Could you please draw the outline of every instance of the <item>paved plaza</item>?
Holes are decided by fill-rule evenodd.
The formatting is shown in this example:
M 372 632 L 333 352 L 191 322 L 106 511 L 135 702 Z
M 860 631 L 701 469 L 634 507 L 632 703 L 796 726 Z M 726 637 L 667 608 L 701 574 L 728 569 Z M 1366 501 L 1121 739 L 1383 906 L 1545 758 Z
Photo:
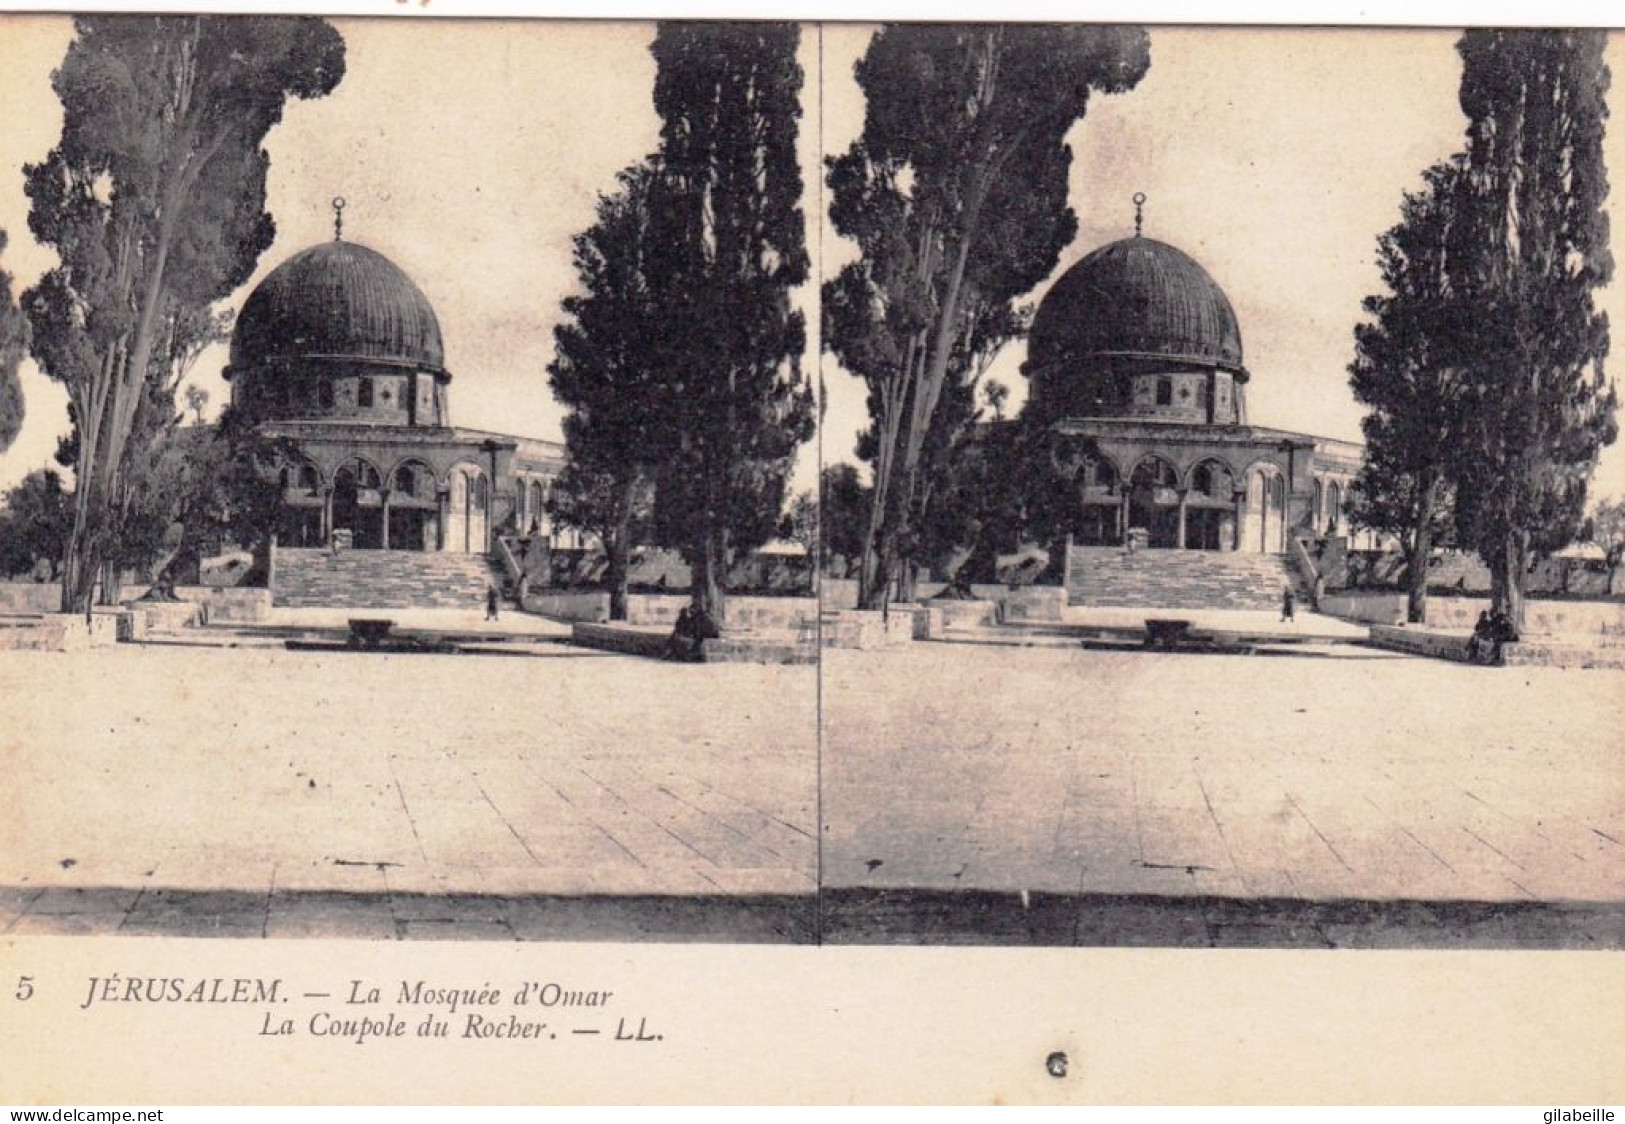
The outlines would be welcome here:
M 816 863 L 815 671 L 810 668 L 675 665 L 550 646 L 527 658 L 123 645 L 73 654 L 0 651 L 0 690 L 7 716 L 0 740 L 9 814 L 0 825 L 0 932 L 383 937 L 628 937 L 777 940 L 810 938 Z
M 1382 943 L 1389 922 L 1395 944 L 1442 942 L 1463 925 L 1494 928 L 1506 942 L 1625 944 L 1625 742 L 1620 736 L 1625 687 L 1617 673 L 1473 667 L 1344 647 L 1318 659 L 918 644 L 890 651 L 825 653 L 823 764 L 825 939 L 1034 940 L 1049 943 L 1215 944 L 1215 927 L 1260 925 L 1259 943 L 1340 944 L 1358 927 L 1359 943 Z

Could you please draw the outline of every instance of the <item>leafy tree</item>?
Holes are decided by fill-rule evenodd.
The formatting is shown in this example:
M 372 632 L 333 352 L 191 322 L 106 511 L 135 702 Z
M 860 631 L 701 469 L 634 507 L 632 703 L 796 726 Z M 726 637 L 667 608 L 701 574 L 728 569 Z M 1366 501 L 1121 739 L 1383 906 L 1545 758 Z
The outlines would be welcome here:
M 818 500 L 811 490 L 798 493 L 791 502 L 789 508 L 781 520 L 779 537 L 804 547 L 809 562 L 815 559 L 821 546 L 820 514 Z
M 254 554 L 259 572 L 264 573 L 269 537 L 281 511 L 281 471 L 300 462 L 297 446 L 289 440 L 264 437 L 240 412 L 228 407 L 213 427 L 172 428 L 146 480 L 147 491 L 135 509 L 142 513 L 144 535 L 132 535 L 131 542 L 156 544 L 145 564 L 164 559 L 147 596 L 155 598 L 172 598 L 174 585 L 196 569 L 203 558 L 231 544 Z
M 1010 395 L 1010 388 L 999 380 L 985 380 L 981 387 L 982 397 L 986 406 L 993 411 L 993 421 L 1005 421 L 1005 412 Z
M 230 314 L 212 314 L 205 310 L 192 310 L 190 314 L 170 317 L 151 378 L 145 384 L 126 444 L 123 471 L 118 476 L 107 517 L 108 532 L 97 586 L 100 604 L 113 605 L 121 601 L 121 577 L 127 571 L 147 572 L 179 547 L 172 533 L 181 530 L 187 492 L 194 484 L 208 431 L 180 429 L 183 417 L 175 401 L 181 384 L 205 349 L 229 339 Z M 212 470 L 224 469 L 224 465 L 210 464 Z
M 634 538 L 648 527 L 654 471 L 667 431 L 661 409 L 662 335 L 665 325 L 651 273 L 651 194 L 658 172 L 646 162 L 621 173 L 618 192 L 600 197 L 595 224 L 574 238 L 574 260 L 582 291 L 563 300 L 567 320 L 555 328 L 556 355 L 548 370 L 554 398 L 570 410 L 564 422 L 568 464 L 553 488 L 548 511 L 558 523 L 596 535 L 605 549 L 611 620 L 626 620 L 629 561 Z
M 1378 239 L 1378 259 L 1386 293 L 1367 297 L 1362 305 L 1370 319 L 1355 329 L 1356 357 L 1349 369 L 1354 396 L 1369 410 L 1361 423 L 1367 448 L 1355 490 L 1351 516 L 1357 524 L 1397 537 L 1407 566 L 1408 620 L 1423 621 L 1431 550 L 1451 535 L 1452 454 L 1463 427 L 1461 403 L 1466 355 L 1476 340 L 1476 329 L 1452 282 L 1452 271 L 1467 254 L 1462 244 L 1464 167 L 1459 158 L 1427 169 L 1424 190 L 1404 196 L 1400 222 Z
M 1612 595 L 1619 591 L 1619 576 L 1621 568 L 1625 563 L 1625 500 L 1615 498 L 1597 505 L 1589 521 L 1588 538 L 1604 550 L 1609 574 L 1608 593 Z
M 1602 448 L 1616 438 L 1616 396 L 1602 369 L 1608 346 L 1608 319 L 1595 306 L 1594 293 L 1614 275 L 1604 203 L 1608 186 L 1603 150 L 1609 70 L 1602 60 L 1607 35 L 1599 31 L 1474 30 L 1458 41 L 1463 67 L 1460 101 L 1468 120 L 1466 181 L 1471 259 L 1458 274 L 1478 335 L 1468 354 L 1461 405 L 1467 421 L 1456 447 L 1456 517 L 1463 541 L 1477 549 L 1491 571 L 1494 606 L 1521 625 L 1527 578 L 1534 560 L 1571 542 L 1581 524 L 1588 482 Z
M 69 392 L 75 426 L 75 519 L 63 559 L 63 608 L 75 612 L 87 607 L 98 572 L 117 554 L 131 460 L 131 437 L 151 383 L 174 371 L 172 338 L 246 280 L 275 232 L 264 206 L 268 157 L 261 144 L 290 97 L 315 98 L 330 92 L 344 73 L 344 42 L 329 25 L 313 17 L 99 16 L 76 19 L 76 36 L 52 82 L 65 111 L 61 138 L 44 160 L 25 169 L 32 233 L 61 259 L 24 297 L 36 361 Z
M 208 391 L 196 385 L 189 385 L 184 392 L 184 400 L 187 408 L 193 412 L 193 419 L 194 425 L 203 425 L 203 411 L 210 399 Z
M 25 409 L 18 369 L 27 344 L 27 323 L 18 309 L 11 290 L 12 279 L 6 271 L 0 268 L 0 454 L 9 448 L 19 434 L 24 420 Z M 6 233 L 0 229 L 0 252 L 4 252 L 7 242 Z
M 649 259 L 662 310 L 660 355 L 665 387 L 659 397 L 665 427 L 656 479 L 656 531 L 663 544 L 678 548 L 691 569 L 692 637 L 715 635 L 720 627 L 729 563 L 774 536 L 796 450 L 813 435 L 813 398 L 799 361 L 806 341 L 803 317 L 791 305 L 790 292 L 809 275 L 800 202 L 802 181 L 795 150 L 803 73 L 796 59 L 800 28 L 792 24 L 664 23 L 651 47 L 657 66 L 654 101 L 662 126 L 651 230 L 658 252 Z
M 975 414 L 975 383 L 1001 345 L 1026 331 L 1026 313 L 1014 303 L 1051 272 L 1077 226 L 1067 202 L 1071 153 L 1065 135 L 1084 114 L 1092 91 L 1125 91 L 1136 84 L 1149 65 L 1148 39 L 1141 29 L 1115 27 L 892 25 L 877 33 L 855 72 L 867 98 L 864 131 L 847 152 L 828 161 L 832 224 L 858 244 L 861 256 L 825 285 L 825 343 L 849 371 L 866 380 L 872 425 L 859 450 L 874 465 L 875 492 L 861 576 L 861 604 L 882 606 L 897 579 L 909 597 L 913 565 L 920 561 L 920 527 L 942 466 L 952 458 Z
M 30 473 L 7 493 L 0 505 L 0 576 L 8 577 L 33 571 L 43 563 L 47 573 L 52 577 L 72 522 L 72 495 L 64 489 L 60 473 L 51 469 L 41 469 Z
M 1078 509 L 1078 494 L 1067 472 L 1058 468 L 1051 450 L 1052 436 L 1044 427 L 1022 418 L 1009 422 L 978 422 L 940 477 L 939 495 L 921 522 L 921 552 L 941 575 L 958 585 L 998 580 L 998 557 L 1035 542 L 1051 548 L 1065 536 Z
M 839 463 L 824 467 L 820 480 L 819 521 L 823 538 L 822 546 L 826 566 L 839 558 L 840 576 L 848 575 L 862 558 L 870 500 L 870 489 L 863 482 L 857 467 L 849 463 Z

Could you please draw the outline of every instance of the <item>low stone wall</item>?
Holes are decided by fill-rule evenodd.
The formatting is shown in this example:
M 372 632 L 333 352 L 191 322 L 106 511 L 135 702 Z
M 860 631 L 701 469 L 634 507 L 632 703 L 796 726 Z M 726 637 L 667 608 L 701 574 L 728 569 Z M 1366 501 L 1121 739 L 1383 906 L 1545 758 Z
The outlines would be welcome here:
M 204 607 L 202 619 L 218 622 L 243 623 L 261 622 L 268 619 L 272 603 L 270 590 L 257 587 L 218 587 L 201 585 L 175 586 L 175 596 L 181 601 Z M 61 596 L 59 583 L 11 583 L 0 583 L 0 614 L 51 614 L 58 612 Z M 122 605 L 146 608 L 156 603 L 140 600 L 149 587 L 139 584 L 127 584 L 120 590 Z
M 0 614 L 10 615 L 21 614 L 50 614 L 59 611 L 61 600 L 61 588 L 58 583 L 12 582 L 0 582 Z
M 523 608 L 528 612 L 565 622 L 607 622 L 609 615 L 609 593 L 591 590 L 571 591 L 527 591 L 523 599 Z
M 910 643 L 916 636 L 918 614 L 913 606 L 895 606 L 887 613 L 863 610 L 838 610 L 824 615 L 821 631 L 823 646 L 828 647 L 870 650 Z M 927 616 L 925 626 L 928 630 L 931 617 Z
M 1589 637 L 1527 635 L 1523 641 L 1505 644 L 1501 652 L 1504 666 L 1625 670 L 1625 638 L 1609 634 Z M 1382 648 L 1460 662 L 1468 662 L 1468 635 L 1460 631 L 1437 631 L 1428 627 L 1372 625 L 1371 644 Z
M 1625 636 L 1625 603 L 1528 600 L 1526 604 L 1523 633 L 1530 636 L 1557 635 Z M 1429 626 L 1470 631 L 1475 625 L 1479 615 L 1490 608 L 1489 599 L 1429 597 L 1427 604 L 1426 622 Z
M 857 606 L 859 584 L 855 579 L 822 577 L 818 586 L 819 598 L 825 610 L 855 610 Z
M 114 645 L 119 640 L 119 623 L 115 612 L 94 613 L 87 619 L 84 615 L 55 613 L 33 616 L 14 616 L 0 617 L 0 649 L 69 652 Z
M 794 665 L 815 664 L 817 660 L 817 647 L 789 632 L 765 635 L 733 635 L 704 641 L 702 645 L 702 663 L 732 663 L 743 662 Z M 577 622 L 572 628 L 572 643 L 585 647 L 647 658 L 667 658 L 669 635 L 622 623 Z
M 660 658 L 666 654 L 669 638 L 666 633 L 642 631 L 619 624 L 604 624 L 583 621 L 575 623 L 572 628 L 572 643 L 585 647 L 624 654 Z
M 1609 569 L 1601 560 L 1566 557 L 1539 559 L 1529 577 L 1527 590 L 1536 596 L 1557 592 L 1580 596 L 1607 596 L 1611 593 Z M 1359 588 L 1402 588 L 1405 577 L 1404 557 L 1393 551 L 1351 550 L 1336 575 L 1328 574 L 1328 583 Z M 1485 595 L 1491 587 L 1490 571 L 1474 553 L 1451 550 L 1437 552 L 1429 559 L 1428 584 L 1430 590 L 1451 591 L 1465 595 Z
M 940 614 L 943 627 L 949 630 L 991 627 L 998 623 L 999 609 L 998 603 L 992 600 L 946 601 L 931 601 L 930 608 Z
M 819 604 L 816 598 L 729 596 L 725 603 L 724 625 L 725 629 L 743 629 L 761 631 L 795 631 L 814 628 L 819 618 Z
M 818 657 L 816 646 L 808 643 L 800 643 L 790 637 L 726 637 L 703 641 L 703 663 L 748 663 L 794 665 L 816 664 Z
M 1405 622 L 1408 602 L 1407 594 L 1372 591 L 1344 591 L 1335 593 L 1322 593 L 1319 602 L 1319 613 L 1343 619 L 1375 624 L 1396 625 Z
M 1437 632 L 1422 628 L 1407 628 L 1403 626 L 1376 624 L 1370 628 L 1370 642 L 1377 647 L 1435 658 L 1467 662 L 1468 635 Z
M 143 608 L 117 607 L 94 607 L 93 615 L 110 617 L 115 621 L 116 637 L 119 642 L 133 642 L 145 640 L 149 633 L 149 614 Z
M 177 586 L 174 593 L 182 601 L 201 605 L 204 610 L 204 620 L 210 623 L 250 623 L 263 622 L 269 618 L 272 605 L 271 590 L 263 588 L 247 587 Z M 151 604 L 143 601 L 142 606 Z
M 818 618 L 818 602 L 815 598 L 764 597 L 733 595 L 725 600 L 724 629 L 791 630 L 813 627 Z M 528 592 L 524 600 L 525 611 L 562 621 L 608 622 L 609 618 L 609 594 L 602 591 L 585 590 L 565 593 L 541 591 Z M 690 599 L 684 594 L 631 594 L 628 598 L 628 624 L 673 626 Z
M 148 601 L 139 603 L 141 611 L 146 614 L 149 630 L 155 632 L 173 632 L 204 623 L 206 610 L 204 606 L 189 600 L 171 601 Z
M 1625 644 L 1617 643 L 1576 642 L 1568 638 L 1536 637 L 1530 640 L 1506 645 L 1502 651 L 1505 666 L 1532 666 L 1616 670 L 1625 669 Z
M 1001 599 L 1003 607 L 1003 619 L 1007 622 L 1058 622 L 1063 620 L 1067 599 L 1065 587 L 1055 586 L 1028 586 L 1006 591 L 1005 597 Z
M 1063 620 L 1063 610 L 1067 604 L 1065 590 L 1062 586 L 1040 585 L 1011 587 L 1001 584 L 972 584 L 971 589 L 977 600 L 996 603 L 1005 620 L 1057 622 Z M 826 610 L 855 610 L 857 606 L 858 583 L 852 579 L 823 578 L 820 585 L 821 602 Z M 931 602 L 947 585 L 941 582 L 922 582 L 917 584 L 916 595 L 920 602 Z

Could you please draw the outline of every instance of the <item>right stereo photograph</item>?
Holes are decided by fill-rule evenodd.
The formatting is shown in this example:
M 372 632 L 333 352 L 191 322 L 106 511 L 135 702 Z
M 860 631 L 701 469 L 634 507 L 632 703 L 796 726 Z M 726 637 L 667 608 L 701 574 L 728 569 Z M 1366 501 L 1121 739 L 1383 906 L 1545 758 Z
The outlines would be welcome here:
M 1625 945 L 1625 472 L 1608 325 L 1625 321 L 1608 213 L 1610 169 L 1625 160 L 1608 78 L 1625 60 L 1619 41 L 1595 30 L 1414 30 L 1006 25 L 825 25 L 823 47 L 820 914 L 825 943 L 1305 948 L 1618 948 Z

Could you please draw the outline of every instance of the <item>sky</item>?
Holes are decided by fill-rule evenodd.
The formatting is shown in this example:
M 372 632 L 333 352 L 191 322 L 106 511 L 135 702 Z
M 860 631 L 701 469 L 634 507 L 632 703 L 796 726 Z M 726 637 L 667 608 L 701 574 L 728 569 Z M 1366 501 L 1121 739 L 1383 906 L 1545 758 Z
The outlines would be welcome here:
M 331 97 L 292 104 L 270 138 L 269 206 L 279 231 L 251 281 L 225 303 L 237 308 L 254 283 L 291 254 L 332 236 L 331 198 L 345 196 L 345 237 L 384 252 L 416 280 L 439 312 L 450 370 L 452 417 L 458 425 L 557 439 L 562 413 L 545 387 L 560 299 L 575 289 L 569 238 L 591 222 L 596 194 L 657 143 L 647 23 L 335 19 L 348 44 L 347 74 Z M 1456 32 L 1153 27 L 1150 71 L 1134 91 L 1095 99 L 1073 133 L 1072 202 L 1080 233 L 1032 299 L 1089 249 L 1132 232 L 1134 192 L 1146 193 L 1145 232 L 1195 256 L 1228 294 L 1239 317 L 1248 367 L 1251 421 L 1333 437 L 1358 439 L 1360 410 L 1348 391 L 1346 371 L 1362 296 L 1378 289 L 1375 237 L 1396 221 L 1402 192 L 1419 186 L 1422 169 L 1460 148 L 1464 125 L 1457 104 Z M 0 69 L 0 225 L 11 237 L 1 263 L 26 288 L 53 259 L 27 232 L 21 165 L 48 152 L 61 124 L 49 77 L 72 35 L 66 18 L 2 16 L 5 63 Z M 815 269 L 828 276 L 853 254 L 851 245 L 820 225 L 819 134 L 828 153 L 843 151 L 861 127 L 862 99 L 851 73 L 874 28 L 833 23 L 804 32 L 801 61 L 807 74 L 800 146 Z M 862 385 L 818 350 L 813 283 L 798 295 L 809 316 L 808 370 L 821 370 L 829 403 L 821 435 L 823 461 L 853 460 L 852 443 L 865 418 Z M 0 460 L 0 489 L 47 462 L 66 421 L 64 394 L 26 363 L 23 374 L 28 416 L 22 437 Z M 223 348 L 202 358 L 194 376 L 217 408 L 227 399 Z M 1593 493 L 1625 496 L 1625 445 L 1606 452 Z M 990 372 L 1023 400 L 1020 342 L 1004 349 Z M 814 485 L 820 451 L 809 445 L 796 469 L 796 489 Z M 1625 286 L 1617 282 L 1602 298 L 1614 324 L 1625 326 Z M 1616 127 L 1607 142 L 1610 166 L 1625 167 L 1625 133 Z M 1608 61 L 1625 76 L 1625 51 L 1615 42 Z

